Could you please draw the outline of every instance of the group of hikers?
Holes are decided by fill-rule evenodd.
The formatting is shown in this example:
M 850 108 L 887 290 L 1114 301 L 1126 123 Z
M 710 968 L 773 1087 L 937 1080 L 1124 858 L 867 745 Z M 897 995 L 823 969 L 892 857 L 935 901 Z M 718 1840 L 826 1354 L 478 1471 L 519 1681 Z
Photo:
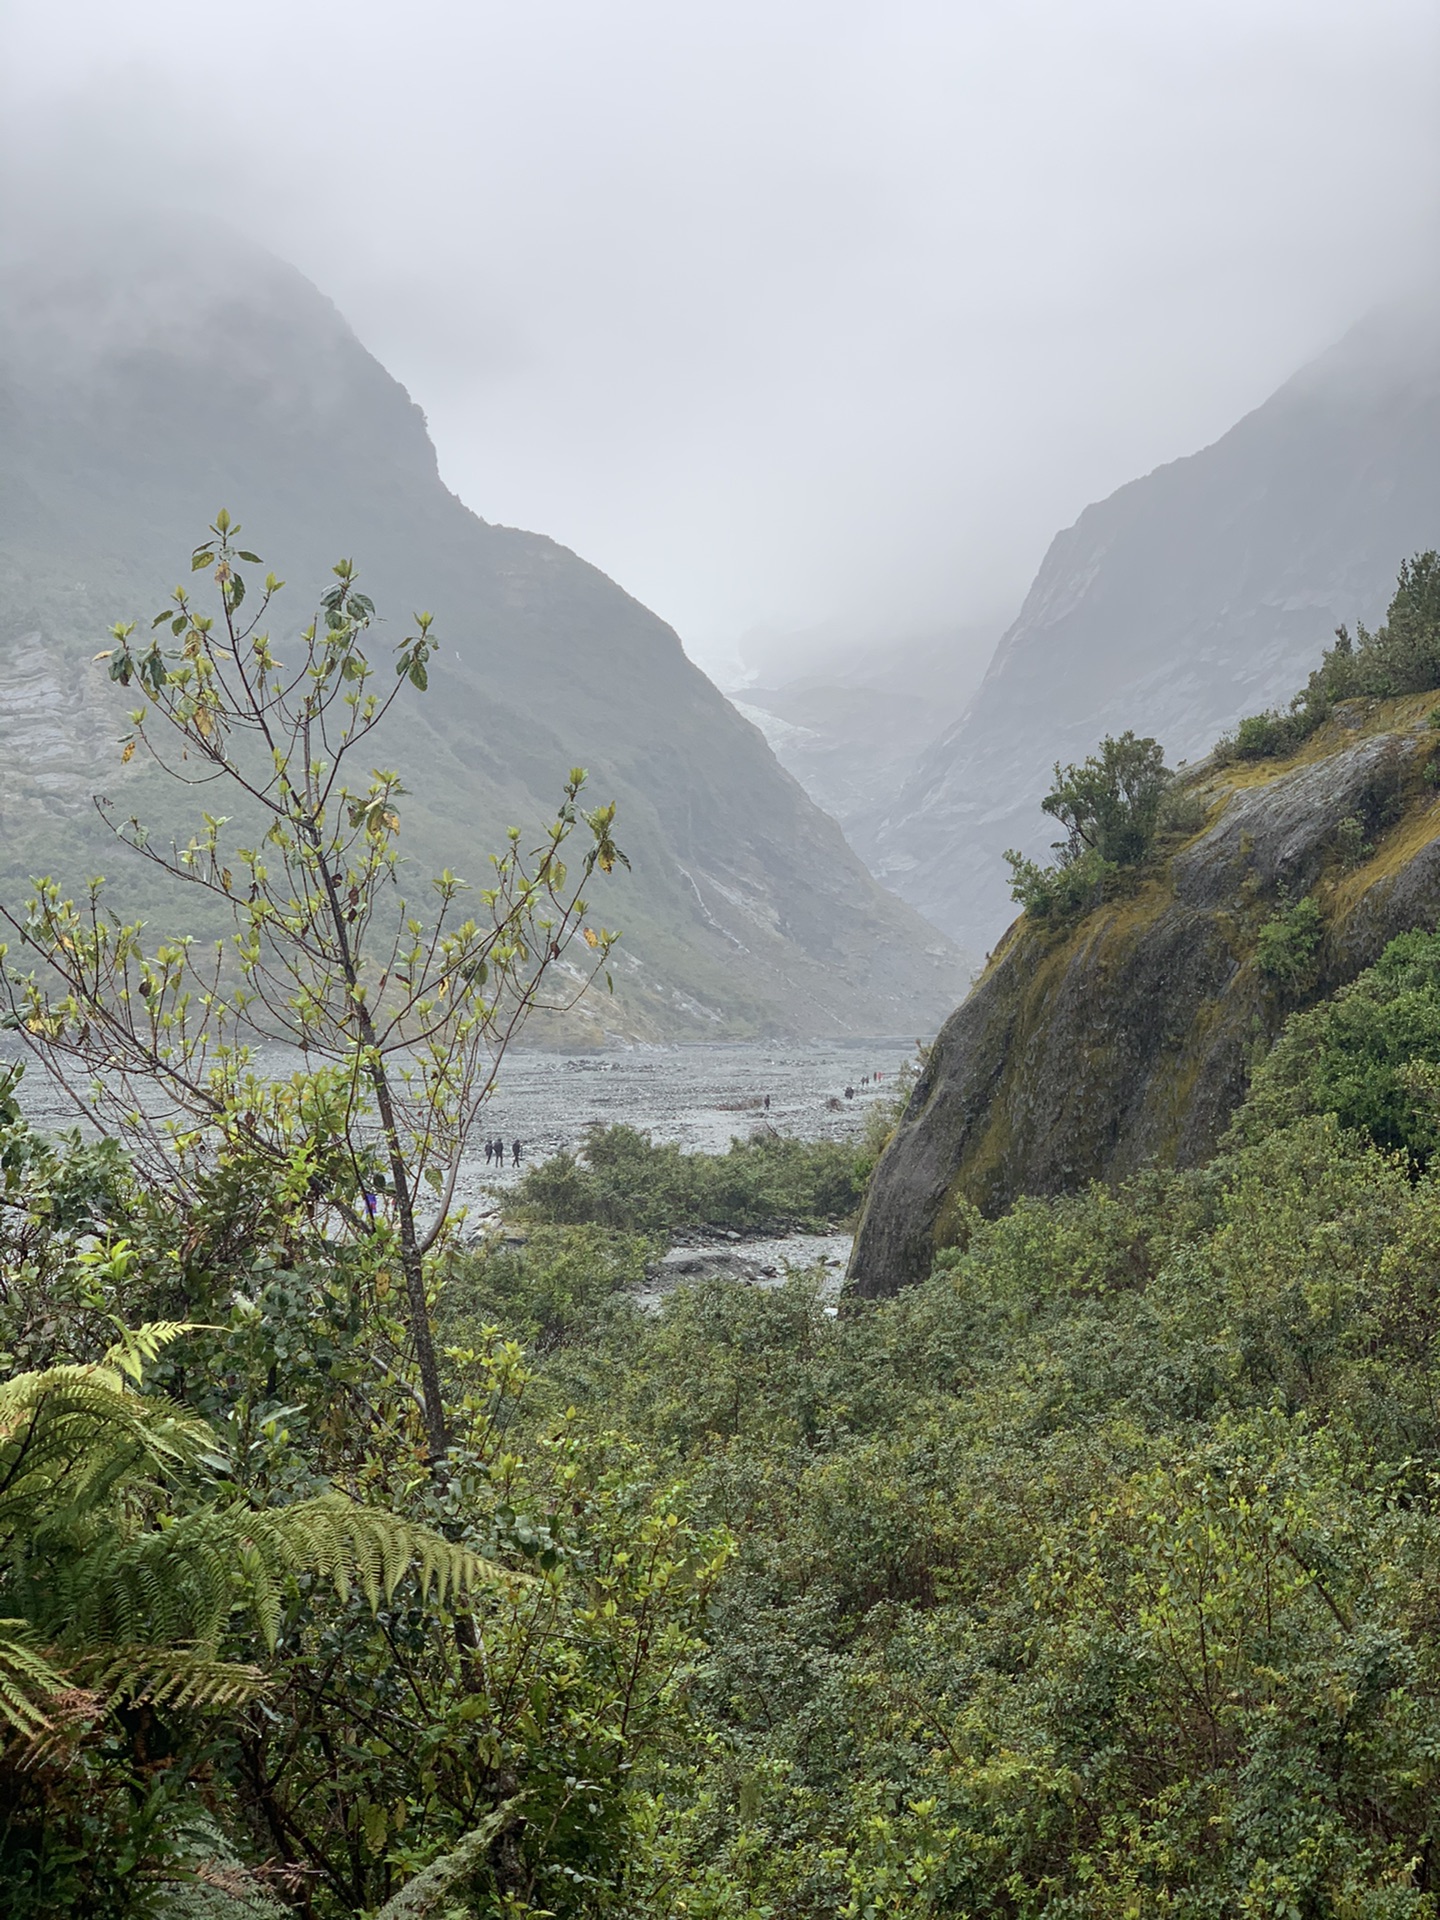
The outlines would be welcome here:
M 882 1077 L 881 1073 L 877 1071 L 872 1075 L 863 1076 L 859 1083 L 861 1088 L 869 1086 L 873 1082 L 878 1085 Z M 856 1087 L 852 1084 L 845 1087 L 845 1098 L 850 1101 L 856 1096 Z M 768 1105 L 768 1096 L 766 1104 Z

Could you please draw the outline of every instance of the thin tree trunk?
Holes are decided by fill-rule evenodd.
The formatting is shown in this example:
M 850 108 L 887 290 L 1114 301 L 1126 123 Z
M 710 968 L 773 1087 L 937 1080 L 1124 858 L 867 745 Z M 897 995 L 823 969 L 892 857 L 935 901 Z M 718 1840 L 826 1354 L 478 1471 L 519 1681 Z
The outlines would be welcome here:
M 386 1071 L 375 1044 L 375 1031 L 369 1010 L 356 991 L 358 980 L 338 888 L 326 859 L 318 826 L 308 818 L 304 824 L 316 857 L 340 951 L 343 973 L 356 1009 L 362 1043 L 369 1053 L 368 1073 L 375 1092 L 394 1187 L 409 1324 L 419 1371 L 428 1445 L 432 1467 L 448 1452 L 448 1433 L 440 1376 L 426 1297 L 423 1258 L 414 1219 L 413 1201 Z

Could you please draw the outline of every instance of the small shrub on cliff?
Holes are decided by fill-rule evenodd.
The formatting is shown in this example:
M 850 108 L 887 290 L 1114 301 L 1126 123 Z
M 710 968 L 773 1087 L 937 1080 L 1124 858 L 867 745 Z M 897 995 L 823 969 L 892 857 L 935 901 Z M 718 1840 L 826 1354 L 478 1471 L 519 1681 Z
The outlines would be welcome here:
M 1170 785 L 1162 796 L 1156 819 L 1156 835 L 1186 838 L 1199 832 L 1206 824 L 1209 812 L 1205 799 L 1192 787 L 1177 784 Z
M 1335 641 L 1287 711 L 1272 710 L 1243 719 L 1232 737 L 1220 743 L 1219 751 L 1228 758 L 1261 759 L 1294 752 L 1328 719 L 1336 703 L 1354 697 L 1386 698 L 1440 688 L 1440 554 L 1431 549 L 1402 562 L 1384 626 L 1372 632 L 1359 622 L 1353 639 L 1345 624 L 1336 629 Z
M 1067 839 L 1054 844 L 1055 864 L 1047 868 L 1011 849 L 1004 856 L 1011 869 L 1011 897 L 1038 918 L 1064 917 L 1102 899 L 1106 877 L 1117 869 L 1140 864 L 1150 851 L 1159 828 L 1162 804 L 1172 780 L 1158 742 L 1129 731 L 1118 737 L 1105 737 L 1098 752 L 1079 764 L 1054 765 L 1054 785 L 1040 806 L 1066 829 Z
M 1011 894 L 1024 911 L 1039 919 L 1062 918 L 1099 903 L 1103 897 L 1105 880 L 1115 869 L 1092 849 L 1075 862 L 1063 862 L 1047 867 L 1026 858 L 1013 848 L 1003 855 L 1011 870 Z
M 1073 863 L 1092 851 L 1113 865 L 1135 865 L 1144 858 L 1153 842 L 1161 800 L 1171 781 L 1159 743 L 1152 738 L 1139 738 L 1129 730 L 1117 738 L 1106 736 L 1098 752 L 1077 765 L 1054 766 L 1055 785 L 1041 802 L 1042 810 L 1059 820 L 1068 838 L 1054 849 Z
M 1289 904 L 1261 927 L 1257 938 L 1256 959 L 1260 971 L 1273 986 L 1287 993 L 1303 992 L 1314 983 L 1317 969 L 1317 956 L 1323 930 L 1319 908 L 1314 900 L 1308 897 Z

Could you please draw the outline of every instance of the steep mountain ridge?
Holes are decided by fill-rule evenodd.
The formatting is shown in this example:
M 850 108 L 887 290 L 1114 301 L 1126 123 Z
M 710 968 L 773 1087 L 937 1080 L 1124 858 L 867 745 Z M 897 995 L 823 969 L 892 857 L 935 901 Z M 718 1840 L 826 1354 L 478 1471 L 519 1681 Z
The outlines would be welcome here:
M 1022 1194 L 1051 1194 L 1135 1172 L 1148 1163 L 1195 1165 L 1207 1159 L 1245 1090 L 1253 1058 L 1286 1013 L 1355 978 L 1397 933 L 1434 925 L 1440 908 L 1440 800 L 1432 692 L 1384 702 L 1346 701 L 1300 753 L 1283 761 L 1200 764 L 1185 782 L 1206 810 L 1206 824 L 1112 886 L 1104 902 L 1068 922 L 1020 918 L 963 1004 L 942 1029 L 899 1127 L 877 1168 L 851 1264 L 851 1283 L 863 1297 L 887 1294 L 927 1273 L 936 1247 L 951 1239 L 967 1205 L 996 1213 Z M 1307 895 L 1321 915 L 1308 978 L 1286 988 L 1263 965 L 1261 931 Z
M 96 786 L 142 814 L 174 804 L 138 766 L 120 772 L 113 745 L 126 705 L 90 660 L 114 619 L 150 615 L 219 505 L 229 506 L 266 562 L 291 581 L 275 631 L 302 625 L 334 559 L 353 556 L 392 636 L 418 606 L 433 612 L 441 642 L 427 697 L 405 702 L 387 753 L 411 777 L 404 840 L 419 861 L 477 868 L 509 824 L 543 819 L 570 765 L 589 766 L 595 797 L 615 800 L 634 874 L 596 891 L 596 913 L 624 931 L 613 1000 L 594 1001 L 589 1030 L 662 1038 L 932 1030 L 963 984 L 965 969 L 949 944 L 876 884 L 838 831 L 775 761 L 763 739 L 688 660 L 672 630 L 593 567 L 546 537 L 482 522 L 443 486 L 421 412 L 303 277 L 266 256 L 232 248 L 221 256 L 119 248 L 60 273 L 9 257 L 0 320 L 0 698 L 6 749 L 0 776 L 0 867 L 11 894 L 29 872 L 115 870 L 114 848 L 97 833 L 88 802 Z
M 966 946 L 984 951 L 1012 917 L 1002 853 L 1008 845 L 1042 855 L 1053 834 L 1035 806 L 1053 762 L 1081 759 L 1104 733 L 1130 729 L 1159 738 L 1173 759 L 1195 756 L 1244 714 L 1284 701 L 1317 661 L 1337 622 L 1381 617 L 1400 557 L 1440 541 L 1440 300 L 1429 297 L 1371 317 L 1212 445 L 1122 487 L 1055 538 L 1020 613 L 964 715 L 927 752 L 875 837 L 871 864 L 891 886 Z
M 779 760 L 816 803 L 840 822 L 853 849 L 872 864 L 876 832 L 932 741 L 961 709 L 979 681 L 1000 632 L 997 625 L 874 644 L 826 666 L 730 693 L 738 709 L 760 727 Z

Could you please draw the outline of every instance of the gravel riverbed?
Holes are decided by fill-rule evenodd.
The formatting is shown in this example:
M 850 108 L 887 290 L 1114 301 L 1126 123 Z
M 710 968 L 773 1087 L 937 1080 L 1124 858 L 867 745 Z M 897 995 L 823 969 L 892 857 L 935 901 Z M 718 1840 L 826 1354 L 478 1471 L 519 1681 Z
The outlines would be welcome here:
M 514 1186 L 528 1165 L 581 1145 L 589 1125 L 625 1123 L 690 1151 L 723 1152 L 732 1140 L 766 1127 L 802 1139 L 852 1139 L 862 1130 L 867 1107 L 887 1094 L 914 1048 L 900 1039 L 821 1045 L 702 1045 L 627 1048 L 573 1055 L 516 1050 L 507 1057 L 497 1092 L 462 1169 L 456 1195 L 477 1230 L 496 1219 L 506 1189 Z M 673 1248 L 649 1290 L 655 1298 L 686 1279 L 683 1263 L 729 1250 L 734 1275 L 761 1284 L 781 1284 L 786 1266 L 826 1265 L 837 1289 L 849 1248 L 849 1236 L 836 1233 Z M 22 1104 L 34 1123 L 47 1129 L 75 1126 L 78 1114 L 61 1093 L 32 1068 L 22 1084 Z M 505 1139 L 508 1154 L 503 1169 L 484 1161 L 485 1137 Z M 510 1148 L 521 1142 L 522 1166 L 516 1170 Z M 289 1071 L 288 1063 L 277 1057 L 272 1070 Z

